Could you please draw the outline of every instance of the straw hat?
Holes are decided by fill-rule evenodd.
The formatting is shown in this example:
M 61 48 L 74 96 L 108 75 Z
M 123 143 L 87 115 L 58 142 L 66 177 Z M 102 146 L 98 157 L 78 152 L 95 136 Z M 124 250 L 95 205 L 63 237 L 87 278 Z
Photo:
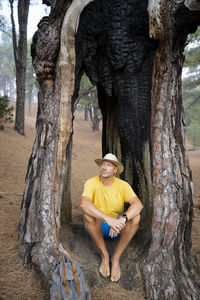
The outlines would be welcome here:
M 111 153 L 106 154 L 103 158 L 95 159 L 96 164 L 99 166 L 100 166 L 103 161 L 108 161 L 112 163 L 118 167 L 117 174 L 119 174 L 123 172 L 124 168 L 122 164 L 123 163 L 120 163 L 115 155 Z

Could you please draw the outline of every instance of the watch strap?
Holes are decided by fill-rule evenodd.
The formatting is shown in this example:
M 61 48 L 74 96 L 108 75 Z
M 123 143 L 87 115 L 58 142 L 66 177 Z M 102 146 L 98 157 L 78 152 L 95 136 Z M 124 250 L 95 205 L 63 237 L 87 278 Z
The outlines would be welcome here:
M 123 214 L 122 217 L 126 219 L 126 223 L 128 220 L 127 214 Z

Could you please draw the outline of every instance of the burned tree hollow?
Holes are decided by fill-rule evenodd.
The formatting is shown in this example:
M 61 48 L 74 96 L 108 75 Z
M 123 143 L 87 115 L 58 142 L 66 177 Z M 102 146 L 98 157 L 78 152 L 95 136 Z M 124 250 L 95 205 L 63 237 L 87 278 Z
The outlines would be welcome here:
M 36 265 L 45 280 L 49 282 L 54 266 L 59 260 L 63 250 L 59 242 L 59 230 L 63 220 L 71 222 L 71 206 L 70 187 L 74 105 L 78 97 L 80 81 L 84 72 L 97 87 L 99 106 L 103 115 L 102 154 L 109 152 L 116 154 L 125 167 L 121 178 L 127 180 L 143 203 L 144 207 L 139 231 L 125 253 L 126 257 L 122 263 L 122 277 L 119 283 L 131 290 L 136 286 L 143 288 L 148 299 L 198 299 L 199 287 L 199 267 L 191 251 L 191 235 L 193 199 L 191 177 L 185 145 L 183 115 L 181 93 L 181 73 L 183 62 L 183 52 L 187 34 L 195 31 L 200 21 L 200 14 L 198 10 L 190 9 L 190 1 L 181 2 L 161 1 L 155 5 L 155 1 L 148 1 L 82 0 L 65 1 L 47 0 L 51 8 L 51 16 L 43 18 L 33 39 L 32 50 L 33 63 L 40 87 L 36 137 L 28 167 L 19 231 L 20 243 L 20 254 L 24 261 Z M 97 272 L 91 275 L 83 263 L 83 268 L 92 286 Z M 85 245 L 83 239 L 79 237 L 80 246 L 77 255 Z
M 151 108 L 151 88 L 153 64 L 157 43 L 154 39 L 149 39 L 149 27 L 146 1 L 127 1 L 124 3 L 112 1 L 94 1 L 87 6 L 81 14 L 79 25 L 75 40 L 76 57 L 75 84 L 74 98 L 77 97 L 81 77 L 84 71 L 91 82 L 97 86 L 99 106 L 101 110 L 103 118 L 102 151 L 104 155 L 109 152 L 115 153 L 123 163 L 125 168 L 121 178 L 128 181 L 144 204 L 143 219 L 142 223 L 144 229 L 150 228 L 152 203 L 152 186 L 150 170 L 150 130 Z

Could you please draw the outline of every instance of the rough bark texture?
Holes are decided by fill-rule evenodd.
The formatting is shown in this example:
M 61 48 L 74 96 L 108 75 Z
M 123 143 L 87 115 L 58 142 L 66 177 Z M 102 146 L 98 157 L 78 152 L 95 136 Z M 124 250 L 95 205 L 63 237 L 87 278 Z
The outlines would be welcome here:
M 59 3 L 55 2 L 50 16 L 42 19 L 38 26 L 40 28 L 33 37 L 32 51 L 33 63 L 40 86 L 38 98 L 39 102 L 36 127 L 37 131 L 32 153 L 29 162 L 26 180 L 26 185 L 22 205 L 22 213 L 19 228 L 20 247 L 19 251 L 26 263 L 33 263 L 40 271 L 46 282 L 50 280 L 52 271 L 55 265 L 63 251 L 58 239 L 58 229 L 60 228 L 61 208 L 61 201 L 67 197 L 65 209 L 69 222 L 71 215 L 70 198 L 69 196 L 70 190 L 65 191 L 65 184 L 70 182 L 70 167 L 72 132 L 72 117 L 71 98 L 74 88 L 73 79 L 74 75 L 75 53 L 73 49 L 75 34 L 78 20 L 82 7 L 88 3 L 87 1 L 80 3 L 76 0 L 70 7 L 71 1 L 59 1 Z M 61 34 L 62 23 L 64 30 L 64 35 Z M 61 51 L 59 51 L 61 44 Z
M 197 26 L 200 22 L 200 14 L 191 12 L 182 5 L 165 1 L 165 5 L 159 12 L 163 28 L 154 24 L 150 31 L 160 39 L 160 41 L 154 64 L 152 99 L 151 133 L 152 139 L 152 156 L 154 199 L 153 204 L 152 240 L 148 256 L 143 263 L 147 298 L 152 299 L 199 299 L 200 291 L 200 270 L 191 252 L 191 237 L 193 197 L 191 173 L 189 168 L 188 159 L 185 147 L 185 133 L 181 92 L 181 72 L 184 59 L 183 54 L 186 38 L 189 32 L 194 32 Z
M 120 281 L 125 287 L 131 289 L 140 281 L 144 282 L 148 299 L 198 299 L 199 270 L 195 260 L 191 253 L 192 197 L 191 176 L 185 149 L 183 116 L 181 98 L 181 72 L 183 60 L 182 52 L 187 34 L 195 30 L 200 19 L 198 11 L 191 11 L 182 4 L 170 1 L 150 1 L 148 8 L 150 19 L 148 24 L 147 1 L 99 1 L 50 1 L 52 11 L 49 17 L 43 18 L 39 25 L 39 29 L 33 40 L 32 50 L 33 62 L 40 85 L 38 114 L 37 119 L 37 133 L 28 169 L 19 230 L 20 242 L 20 252 L 27 262 L 35 263 L 47 282 L 50 278 L 52 270 L 62 252 L 58 237 L 58 229 L 60 225 L 62 198 L 65 206 L 63 219 L 69 221 L 71 216 L 70 189 L 70 167 L 73 125 L 73 111 L 78 95 L 80 79 L 84 71 L 97 86 L 99 103 L 103 116 L 103 154 L 109 151 L 116 153 L 125 165 L 125 173 L 121 176 L 130 182 L 144 204 L 143 234 L 139 234 L 129 247 L 127 260 L 124 268 L 127 272 Z M 151 37 L 149 39 L 149 25 Z M 152 233 L 150 225 L 152 221 Z
M 22 214 L 19 227 L 20 249 L 20 254 L 24 259 L 26 263 L 33 263 L 40 271 L 46 282 L 51 278 L 51 274 L 55 264 L 59 257 L 58 226 L 56 219 L 58 214 L 55 196 L 56 156 L 58 141 L 58 124 L 60 96 L 60 81 L 59 83 L 60 74 L 57 63 L 59 54 L 61 25 L 65 14 L 70 4 L 70 1 L 61 1 L 57 6 L 57 10 L 52 10 L 50 17 L 46 17 L 38 24 L 39 29 L 33 37 L 32 51 L 33 63 L 40 85 L 40 89 L 38 97 L 39 103 L 36 128 L 37 132 L 31 156 L 29 162 L 26 180 L 26 185 L 22 205 Z

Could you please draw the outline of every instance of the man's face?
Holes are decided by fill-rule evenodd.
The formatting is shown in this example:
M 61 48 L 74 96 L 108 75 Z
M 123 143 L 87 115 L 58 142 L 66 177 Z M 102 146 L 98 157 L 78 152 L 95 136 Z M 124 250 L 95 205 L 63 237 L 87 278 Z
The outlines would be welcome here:
M 117 171 L 117 167 L 112 163 L 108 161 L 104 161 L 101 163 L 100 170 L 100 174 L 102 178 L 108 178 L 113 176 Z

